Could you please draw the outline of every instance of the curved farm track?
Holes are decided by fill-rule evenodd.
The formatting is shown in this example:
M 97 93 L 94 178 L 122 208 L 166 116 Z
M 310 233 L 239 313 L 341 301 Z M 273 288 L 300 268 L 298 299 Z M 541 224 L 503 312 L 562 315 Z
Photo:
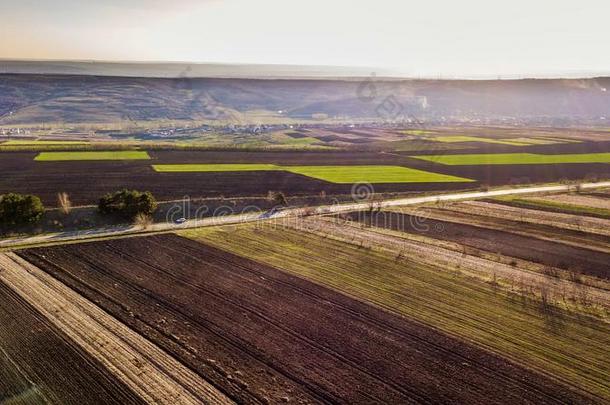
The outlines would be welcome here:
M 234 400 L 245 402 L 386 403 L 524 403 L 583 403 L 592 400 L 548 378 L 518 366 L 502 358 L 415 322 L 399 317 L 315 284 L 213 247 L 172 235 L 155 236 L 26 250 L 18 253 L 77 291 L 175 356 Z

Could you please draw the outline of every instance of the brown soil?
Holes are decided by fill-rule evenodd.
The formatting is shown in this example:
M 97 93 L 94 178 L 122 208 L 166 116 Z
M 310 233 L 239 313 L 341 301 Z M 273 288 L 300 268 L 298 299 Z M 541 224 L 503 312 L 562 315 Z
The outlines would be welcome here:
M 12 400 L 25 403 L 97 404 L 101 403 L 116 404 L 136 404 L 145 402 L 117 378 L 98 361 L 90 356 L 4 283 L 0 283 L 0 403 Z
M 349 214 L 350 219 L 371 225 L 408 233 L 419 234 L 438 239 L 450 241 L 496 253 L 581 273 L 603 278 L 610 278 L 610 254 L 516 234 L 499 230 L 429 218 L 424 215 L 411 215 L 394 212 L 387 212 L 383 211 L 374 213 L 362 212 Z
M 183 366 L 174 359 L 84 298 L 79 295 L 46 273 L 12 253 L 0 254 L 0 281 L 17 293 L 54 326 L 61 330 L 72 345 L 77 346 L 111 373 L 114 378 L 124 384 L 147 403 L 172 404 L 197 404 L 203 402 L 213 402 L 219 404 L 225 404 L 230 402 L 207 382 Z
M 468 344 L 442 334 L 432 329 L 385 312 L 322 287 L 230 253 L 172 235 L 156 236 L 26 250 L 19 254 L 49 272 L 152 340 L 212 382 L 235 400 L 247 402 L 280 402 L 389 403 L 434 402 L 491 403 L 528 402 L 547 403 L 588 401 L 563 386 Z

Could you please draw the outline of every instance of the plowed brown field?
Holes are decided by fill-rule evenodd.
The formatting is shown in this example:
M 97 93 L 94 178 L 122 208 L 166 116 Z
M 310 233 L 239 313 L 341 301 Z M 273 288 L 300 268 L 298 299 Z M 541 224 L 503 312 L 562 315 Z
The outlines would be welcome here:
M 45 403 L 68 404 L 137 404 L 145 402 L 117 378 L 99 362 L 71 341 L 61 330 L 54 326 L 21 297 L 0 281 L 0 403 Z
M 26 250 L 18 253 L 101 306 L 116 317 L 156 343 L 236 400 L 251 402 L 279 402 L 392 403 L 431 402 L 493 403 L 522 402 L 550 403 L 565 402 L 588 402 L 586 398 L 547 378 L 515 365 L 504 359 L 417 323 L 391 314 L 304 280 L 216 248 L 171 235 L 165 235 Z

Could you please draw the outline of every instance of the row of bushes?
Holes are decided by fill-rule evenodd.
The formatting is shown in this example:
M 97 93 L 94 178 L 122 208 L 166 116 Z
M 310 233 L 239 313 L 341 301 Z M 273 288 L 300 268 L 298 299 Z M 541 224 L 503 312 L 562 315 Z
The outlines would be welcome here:
M 139 216 L 149 216 L 153 214 L 157 207 L 157 202 L 153 195 L 149 192 L 142 192 L 135 190 L 123 190 L 113 193 L 108 193 L 100 199 L 98 206 L 99 212 L 103 215 L 110 215 L 127 220 L 132 220 Z M 27 195 L 12 193 L 0 195 L 0 225 L 7 227 L 21 226 L 25 225 L 34 224 L 40 221 L 44 213 L 45 209 L 39 197 L 32 195 Z M 58 196 L 62 211 L 66 213 L 69 211 L 69 202 L 65 193 L 63 193 Z

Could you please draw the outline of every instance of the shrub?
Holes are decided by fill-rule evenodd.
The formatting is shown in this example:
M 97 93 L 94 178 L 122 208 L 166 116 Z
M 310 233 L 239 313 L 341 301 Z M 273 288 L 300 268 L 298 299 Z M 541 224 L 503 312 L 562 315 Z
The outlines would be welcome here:
M 142 192 L 135 190 L 127 190 L 125 189 L 114 193 L 110 193 L 101 198 L 98 205 L 98 209 L 102 215 L 115 215 L 125 219 L 132 220 L 136 218 L 139 214 L 146 216 L 151 216 L 157 208 L 157 203 L 153 195 L 149 192 Z
M 32 195 L 26 195 L 11 193 L 0 196 L 0 224 L 8 226 L 31 224 L 38 222 L 44 214 L 44 207 L 39 197 Z
M 268 194 L 267 199 L 279 205 L 288 206 L 288 202 L 286 197 L 284 193 L 280 192 L 275 192 L 269 191 Z

